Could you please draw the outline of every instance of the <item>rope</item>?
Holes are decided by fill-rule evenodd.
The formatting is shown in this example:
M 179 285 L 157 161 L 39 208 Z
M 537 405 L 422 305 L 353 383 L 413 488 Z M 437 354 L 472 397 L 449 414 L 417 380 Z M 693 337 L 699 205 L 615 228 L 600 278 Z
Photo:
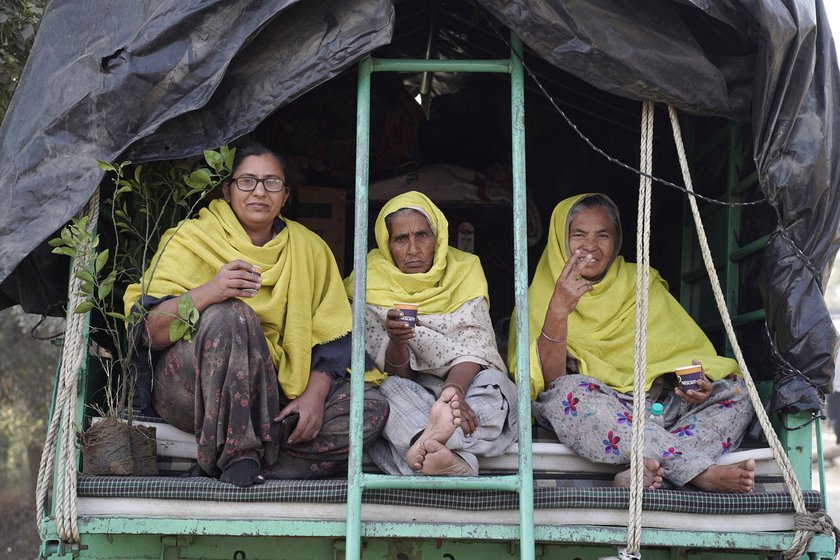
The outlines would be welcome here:
M 77 252 L 69 282 L 68 317 L 57 385 L 54 410 L 50 422 L 39 468 L 36 490 L 36 500 L 38 527 L 42 540 L 46 537 L 46 516 L 45 507 L 51 480 L 55 473 L 54 497 L 56 530 L 61 542 L 79 543 L 76 504 L 76 429 L 75 423 L 78 375 L 85 355 L 84 335 L 86 315 L 72 312 L 85 299 L 81 294 L 81 280 L 74 274 L 86 265 L 90 247 L 80 246 Z M 99 188 L 93 194 L 80 214 L 90 216 L 88 227 L 92 233 L 98 219 L 99 201 Z
M 643 102 L 642 113 L 640 149 L 640 167 L 643 172 L 640 177 L 637 225 L 636 309 L 634 360 L 634 384 L 633 421 L 631 427 L 631 442 L 644 442 L 646 392 L 646 367 L 647 363 L 646 348 L 649 284 L 649 265 L 651 190 L 651 179 L 653 148 L 653 102 Z M 627 542 L 625 557 L 639 559 L 641 555 L 641 526 L 644 462 L 644 443 L 631 446 L 630 481 L 630 497 Z
M 816 534 L 820 534 L 834 537 L 834 554 L 835 558 L 840 557 L 840 530 L 835 526 L 831 517 L 827 515 L 825 511 L 820 510 L 816 512 L 809 512 L 804 515 L 796 514 L 794 518 L 794 528 L 798 531 L 791 549 L 802 549 L 803 553 L 807 547 L 812 537 Z M 807 534 L 807 540 L 801 544 L 799 538 L 800 534 Z M 788 556 L 786 552 L 785 556 L 786 560 L 790 558 L 797 558 L 797 556 Z
M 689 195 L 688 199 L 696 227 L 704 264 L 708 274 L 716 303 L 728 337 L 748 390 L 748 394 L 754 408 L 757 417 L 781 471 L 791 497 L 796 513 L 794 527 L 796 534 L 792 546 L 783 554 L 786 560 L 798 558 L 804 554 L 816 529 L 810 529 L 821 525 L 814 520 L 822 516 L 806 512 L 802 491 L 791 464 L 780 443 L 777 435 L 773 429 L 750 374 L 736 337 L 724 299 L 717 274 L 715 269 L 695 198 Z M 668 109 L 674 137 L 684 181 L 687 189 L 693 192 L 693 187 L 689 171 L 676 110 L 669 104 Z

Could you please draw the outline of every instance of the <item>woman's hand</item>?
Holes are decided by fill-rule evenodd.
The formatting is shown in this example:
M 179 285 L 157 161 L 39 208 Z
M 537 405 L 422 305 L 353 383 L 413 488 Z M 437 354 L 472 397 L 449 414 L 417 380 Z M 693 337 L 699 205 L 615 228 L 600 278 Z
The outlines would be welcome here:
M 325 412 L 325 403 L 331 387 L 333 378 L 332 374 L 314 369 L 310 374 L 306 390 L 282 409 L 274 421 L 279 423 L 286 417 L 293 413 L 297 413 L 299 417 L 296 427 L 285 443 L 292 444 L 310 441 L 317 437 L 323 425 Z
M 581 276 L 579 272 L 593 257 L 587 254 L 581 257 L 579 248 L 565 264 L 556 282 L 549 305 L 549 310 L 553 310 L 565 316 L 571 314 L 584 294 L 592 290 L 592 283 Z
M 477 417 L 475 413 L 462 394 L 459 402 L 459 406 L 461 422 L 460 426 L 465 436 L 469 437 L 469 436 L 473 435 L 478 425 Z
M 275 422 L 280 422 L 285 418 L 294 413 L 298 413 L 299 417 L 296 427 L 285 442 L 291 445 L 309 441 L 316 437 L 319 433 L 323 424 L 325 407 L 324 401 L 318 398 L 312 393 L 308 393 L 305 391 L 285 407 L 281 411 L 279 415 L 275 418 Z
M 676 395 L 691 404 L 696 405 L 700 404 L 708 399 L 711 395 L 713 391 L 713 383 L 707 378 L 706 378 L 700 362 L 696 359 L 691 362 L 695 365 L 701 365 L 701 372 L 704 376 L 697 380 L 697 389 L 691 389 L 687 391 L 684 391 L 678 387 L 674 390 Z
M 214 303 L 218 303 L 234 297 L 250 298 L 255 297 L 261 287 L 261 269 L 241 260 L 235 260 L 224 265 L 220 268 L 214 277 L 203 286 L 207 292 L 207 298 Z
M 404 344 L 415 337 L 415 329 L 400 319 L 404 314 L 398 309 L 392 308 L 387 311 L 386 318 L 386 325 L 389 338 L 394 344 Z M 422 326 L 422 322 L 417 317 L 416 326 Z

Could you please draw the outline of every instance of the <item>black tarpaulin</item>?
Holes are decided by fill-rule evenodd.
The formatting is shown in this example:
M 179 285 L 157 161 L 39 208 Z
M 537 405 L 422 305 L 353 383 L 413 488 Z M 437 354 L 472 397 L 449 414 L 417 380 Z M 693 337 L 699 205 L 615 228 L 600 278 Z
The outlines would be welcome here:
M 135 161 L 178 158 L 199 153 L 209 146 L 218 146 L 254 129 L 272 111 L 350 66 L 371 50 L 390 41 L 394 8 L 388 0 L 325 0 L 254 2 L 220 0 L 197 2 L 146 0 L 115 2 L 108 0 L 52 0 L 46 8 L 27 64 L 0 131 L 0 308 L 20 302 L 27 311 L 60 313 L 53 304 L 66 298 L 66 259 L 55 262 L 47 249 L 32 253 L 85 204 L 103 175 L 93 160 L 113 161 L 122 154 Z
M 55 262 L 35 249 L 81 207 L 95 188 L 102 173 L 90 164 L 93 158 L 111 160 L 124 153 L 136 161 L 187 156 L 232 140 L 254 129 L 267 114 L 342 70 L 373 49 L 391 41 L 395 9 L 386 0 L 349 0 L 261 3 L 206 1 L 198 5 L 164 2 L 52 1 L 46 11 L 27 68 L 0 132 L 0 282 L 9 302 L 25 302 L 29 311 L 41 310 L 63 297 L 64 284 L 52 282 Z M 838 64 L 822 0 L 634 0 L 478 0 L 474 1 L 516 33 L 537 56 L 599 88 L 624 98 L 670 103 L 687 112 L 752 122 L 754 155 L 762 191 L 779 218 L 779 225 L 761 255 L 761 289 L 769 330 L 781 358 L 783 375 L 772 404 L 775 409 L 812 410 L 819 406 L 819 392 L 830 391 L 837 338 L 822 293 L 838 245 L 838 149 L 837 144 Z M 397 9 L 416 3 L 402 0 Z

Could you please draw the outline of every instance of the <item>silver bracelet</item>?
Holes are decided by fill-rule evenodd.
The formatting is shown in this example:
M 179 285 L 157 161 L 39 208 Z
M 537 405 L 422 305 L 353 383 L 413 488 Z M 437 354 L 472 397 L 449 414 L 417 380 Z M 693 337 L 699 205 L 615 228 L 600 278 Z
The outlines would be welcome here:
M 390 364 L 392 366 L 396 368 L 404 367 L 408 365 L 410 361 L 410 353 L 409 355 L 405 362 L 401 364 L 397 364 L 390 361 L 387 356 L 387 352 L 386 351 L 384 358 L 386 364 Z
M 541 329 L 541 336 L 543 337 L 550 342 L 556 344 L 564 343 L 568 340 L 564 338 L 562 339 L 556 339 L 549 336 Z

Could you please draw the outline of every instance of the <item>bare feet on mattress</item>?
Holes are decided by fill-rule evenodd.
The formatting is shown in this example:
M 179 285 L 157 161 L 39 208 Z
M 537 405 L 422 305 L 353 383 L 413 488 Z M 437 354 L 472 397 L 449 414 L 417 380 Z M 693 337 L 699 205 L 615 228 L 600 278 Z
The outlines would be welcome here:
M 659 462 L 653 458 L 644 458 L 643 488 L 654 490 L 661 487 L 663 478 L 663 470 Z M 615 475 L 613 483 L 614 487 L 629 487 L 631 480 L 630 468 Z
M 478 473 L 472 469 L 464 459 L 449 449 L 443 444 L 433 439 L 427 439 L 421 447 L 419 451 L 422 458 L 422 474 L 434 476 L 477 476 Z
M 756 467 L 754 459 L 749 459 L 738 463 L 729 465 L 712 465 L 705 471 L 693 479 L 691 483 L 702 490 L 710 492 L 735 493 L 748 493 L 754 490 L 755 482 L 755 471 Z
M 459 393 L 451 387 L 444 390 L 436 402 L 432 406 L 425 429 L 410 448 L 405 457 L 406 462 L 415 470 L 422 470 L 427 451 L 424 446 L 427 440 L 433 440 L 444 445 L 449 439 L 460 424 Z

